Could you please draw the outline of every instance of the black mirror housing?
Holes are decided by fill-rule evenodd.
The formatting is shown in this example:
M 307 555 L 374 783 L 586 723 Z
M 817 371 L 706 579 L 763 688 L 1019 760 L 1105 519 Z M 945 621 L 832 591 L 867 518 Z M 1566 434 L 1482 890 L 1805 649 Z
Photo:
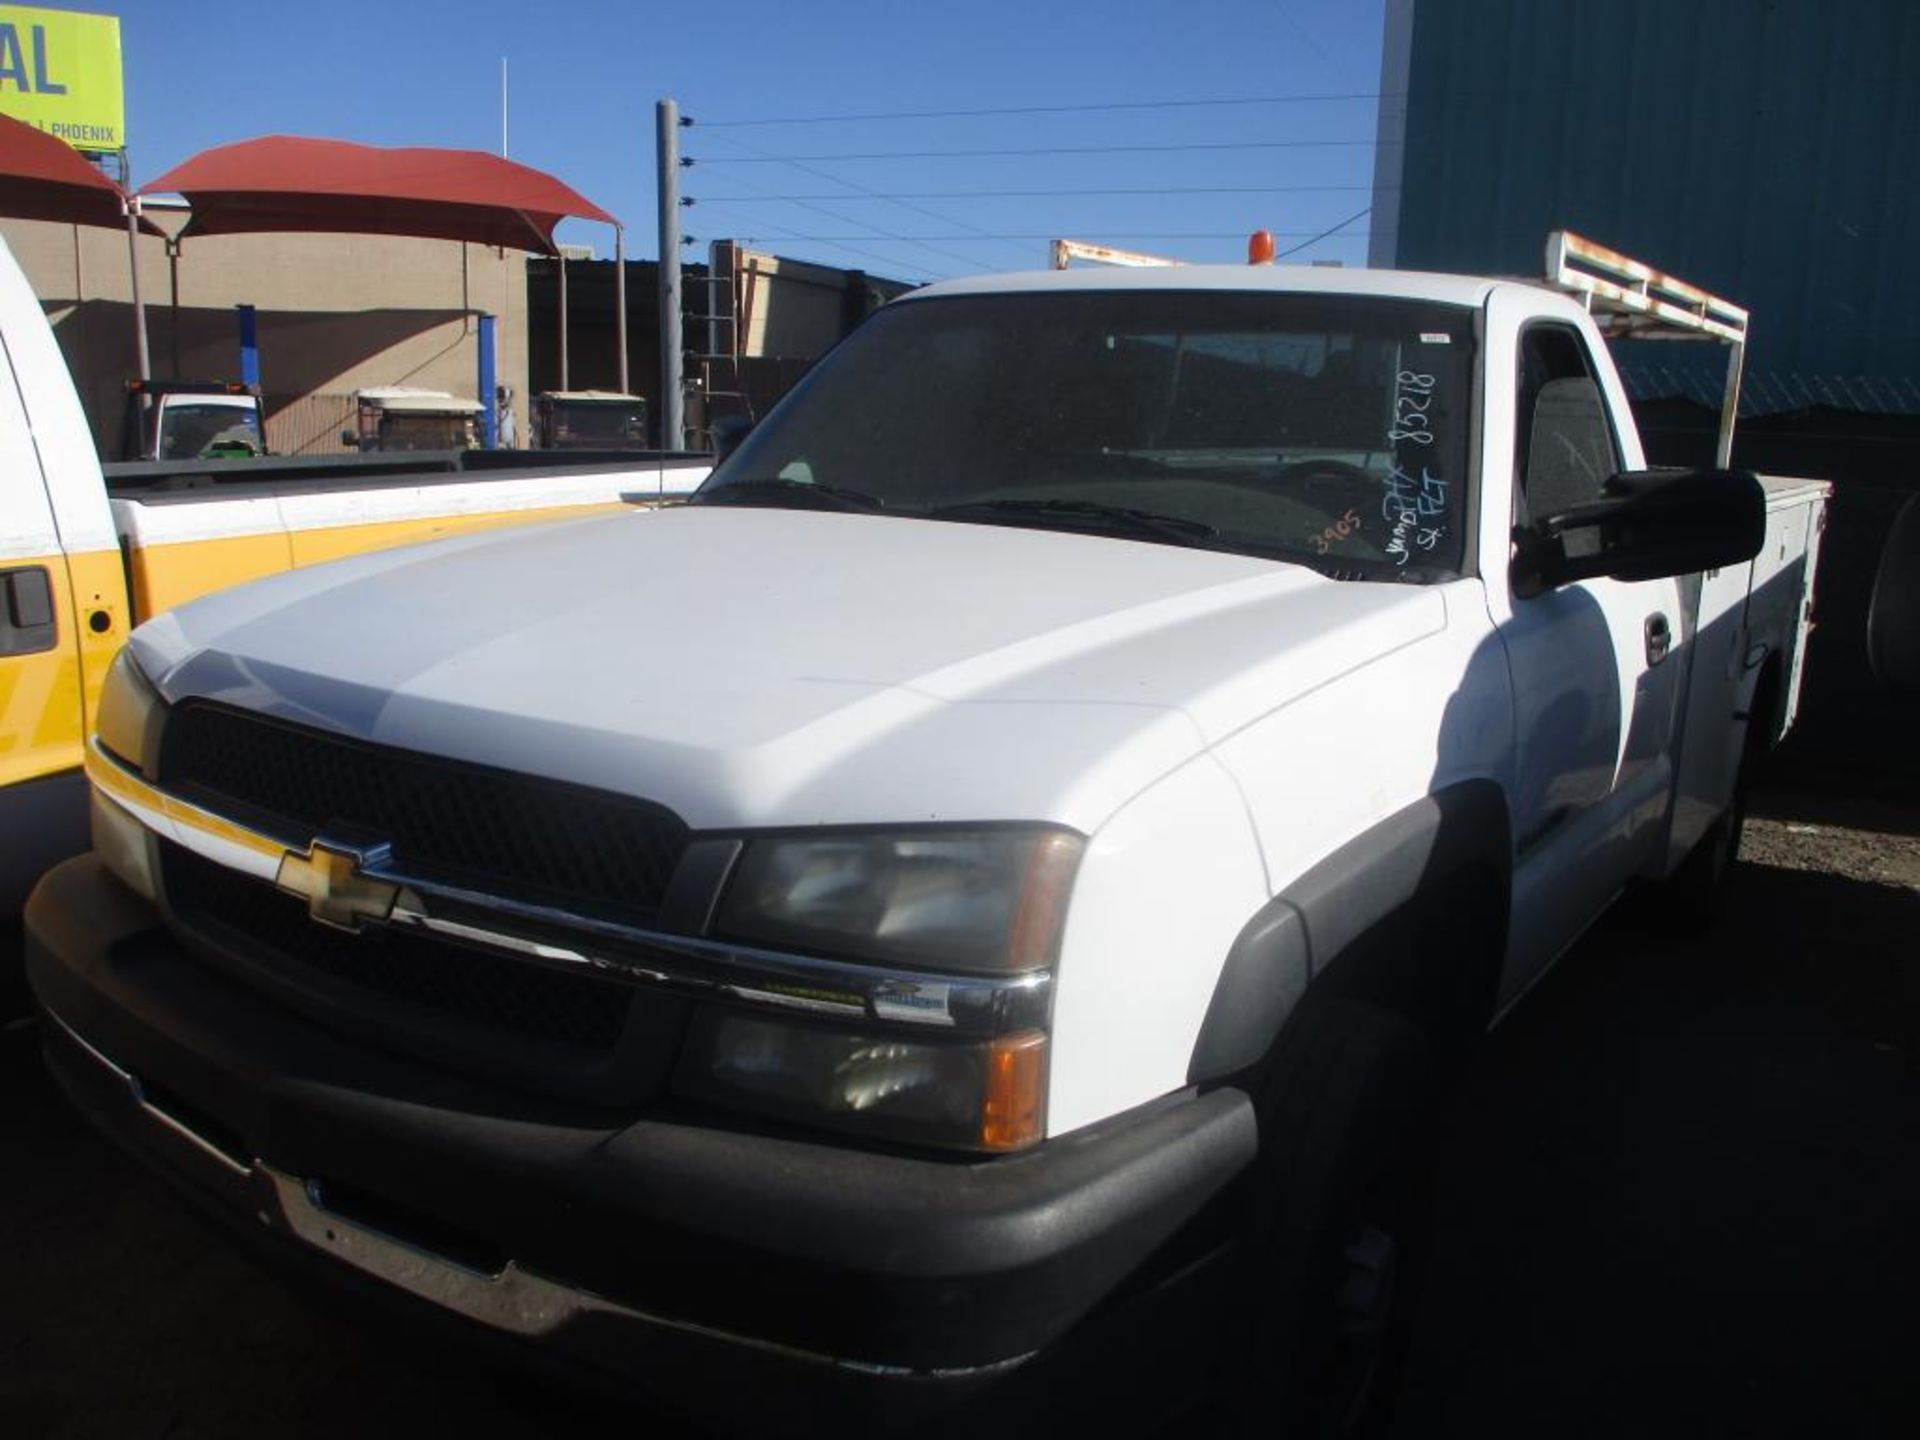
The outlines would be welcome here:
M 1765 540 L 1765 492 L 1752 472 L 1708 470 L 1644 470 L 1618 473 L 1606 483 L 1604 499 L 1550 515 L 1515 530 L 1510 580 L 1515 594 L 1524 599 L 1577 580 L 1604 577 L 1636 582 L 1700 572 L 1752 560 Z

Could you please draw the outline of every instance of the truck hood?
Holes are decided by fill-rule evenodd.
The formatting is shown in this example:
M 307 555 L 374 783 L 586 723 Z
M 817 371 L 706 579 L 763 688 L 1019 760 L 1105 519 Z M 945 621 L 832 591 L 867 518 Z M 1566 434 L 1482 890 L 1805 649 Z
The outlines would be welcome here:
M 1432 588 L 1329 580 L 1300 566 L 1163 545 L 1003 527 L 836 513 L 692 506 L 450 541 L 302 570 L 188 605 L 139 629 L 135 653 L 171 701 L 198 694 L 369 740 L 641 795 L 673 807 L 694 828 L 1009 819 L 1052 821 L 1090 833 L 1133 795 L 1229 734 L 1310 689 L 1444 627 L 1445 601 Z

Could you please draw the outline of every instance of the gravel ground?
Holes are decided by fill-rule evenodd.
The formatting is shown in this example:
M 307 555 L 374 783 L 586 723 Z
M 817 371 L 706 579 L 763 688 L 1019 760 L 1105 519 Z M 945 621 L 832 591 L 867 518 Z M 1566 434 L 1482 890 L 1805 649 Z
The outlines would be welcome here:
M 1756 803 L 1729 921 L 1705 944 L 1668 941 L 1623 914 L 1589 937 L 1494 1035 L 1447 1125 L 1435 1250 L 1394 1435 L 1666 1436 L 1920 1435 L 1920 1311 L 1920 954 L 1920 812 L 1779 790 Z M 204 1231 L 158 1183 L 81 1125 L 41 1073 L 30 1028 L 16 1024 L 0 1036 L 0 1434 L 42 1437 L 392 1436 L 452 1432 L 481 1437 L 635 1429 L 663 1440 L 682 1432 L 653 1416 L 615 1417 L 552 1389 L 307 1308 Z M 0 933 L 0 964 L 12 967 L 18 944 Z
M 1920 836 L 1801 820 L 1792 820 L 1753 816 L 1747 822 L 1741 852 L 1743 860 L 1759 866 L 1837 876 L 1886 886 L 1920 888 Z

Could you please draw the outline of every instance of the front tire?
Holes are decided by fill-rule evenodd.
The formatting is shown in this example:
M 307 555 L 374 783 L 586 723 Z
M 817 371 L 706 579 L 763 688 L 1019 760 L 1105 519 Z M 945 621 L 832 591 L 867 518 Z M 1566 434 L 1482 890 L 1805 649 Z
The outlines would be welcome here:
M 1358 1002 L 1334 998 L 1288 1029 L 1262 1092 L 1262 1158 L 1247 1213 L 1241 1323 L 1222 1388 L 1232 1433 L 1276 1433 L 1287 1436 L 1344 1437 L 1368 1434 L 1382 1421 L 1405 1351 L 1431 1227 L 1429 1118 L 1435 1070 L 1431 1050 L 1421 1029 L 1400 1015 Z

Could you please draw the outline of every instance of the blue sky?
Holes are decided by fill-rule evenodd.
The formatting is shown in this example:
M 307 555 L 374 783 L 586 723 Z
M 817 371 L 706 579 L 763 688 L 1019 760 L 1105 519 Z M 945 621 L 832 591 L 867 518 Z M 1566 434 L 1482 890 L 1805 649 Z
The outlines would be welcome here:
M 1364 261 L 1379 71 L 1382 0 L 1197 0 L 1099 4 L 972 0 L 962 5 L 845 0 L 805 3 L 508 5 L 487 0 L 339 0 L 323 6 L 150 0 L 121 8 L 130 154 L 136 183 L 208 146 L 271 133 L 498 150 L 501 58 L 508 60 L 508 147 L 513 159 L 550 171 L 626 222 L 631 256 L 655 254 L 653 102 L 672 95 L 696 124 L 683 132 L 687 232 L 703 240 L 733 236 L 788 255 L 914 280 L 1044 265 L 1048 237 L 1070 236 L 1194 260 L 1241 259 L 1250 229 L 1274 230 L 1283 249 L 1346 222 L 1299 257 Z M 919 112 L 1131 105 L 1137 108 L 919 117 Z M 611 252 L 607 227 L 568 223 L 561 237 Z

